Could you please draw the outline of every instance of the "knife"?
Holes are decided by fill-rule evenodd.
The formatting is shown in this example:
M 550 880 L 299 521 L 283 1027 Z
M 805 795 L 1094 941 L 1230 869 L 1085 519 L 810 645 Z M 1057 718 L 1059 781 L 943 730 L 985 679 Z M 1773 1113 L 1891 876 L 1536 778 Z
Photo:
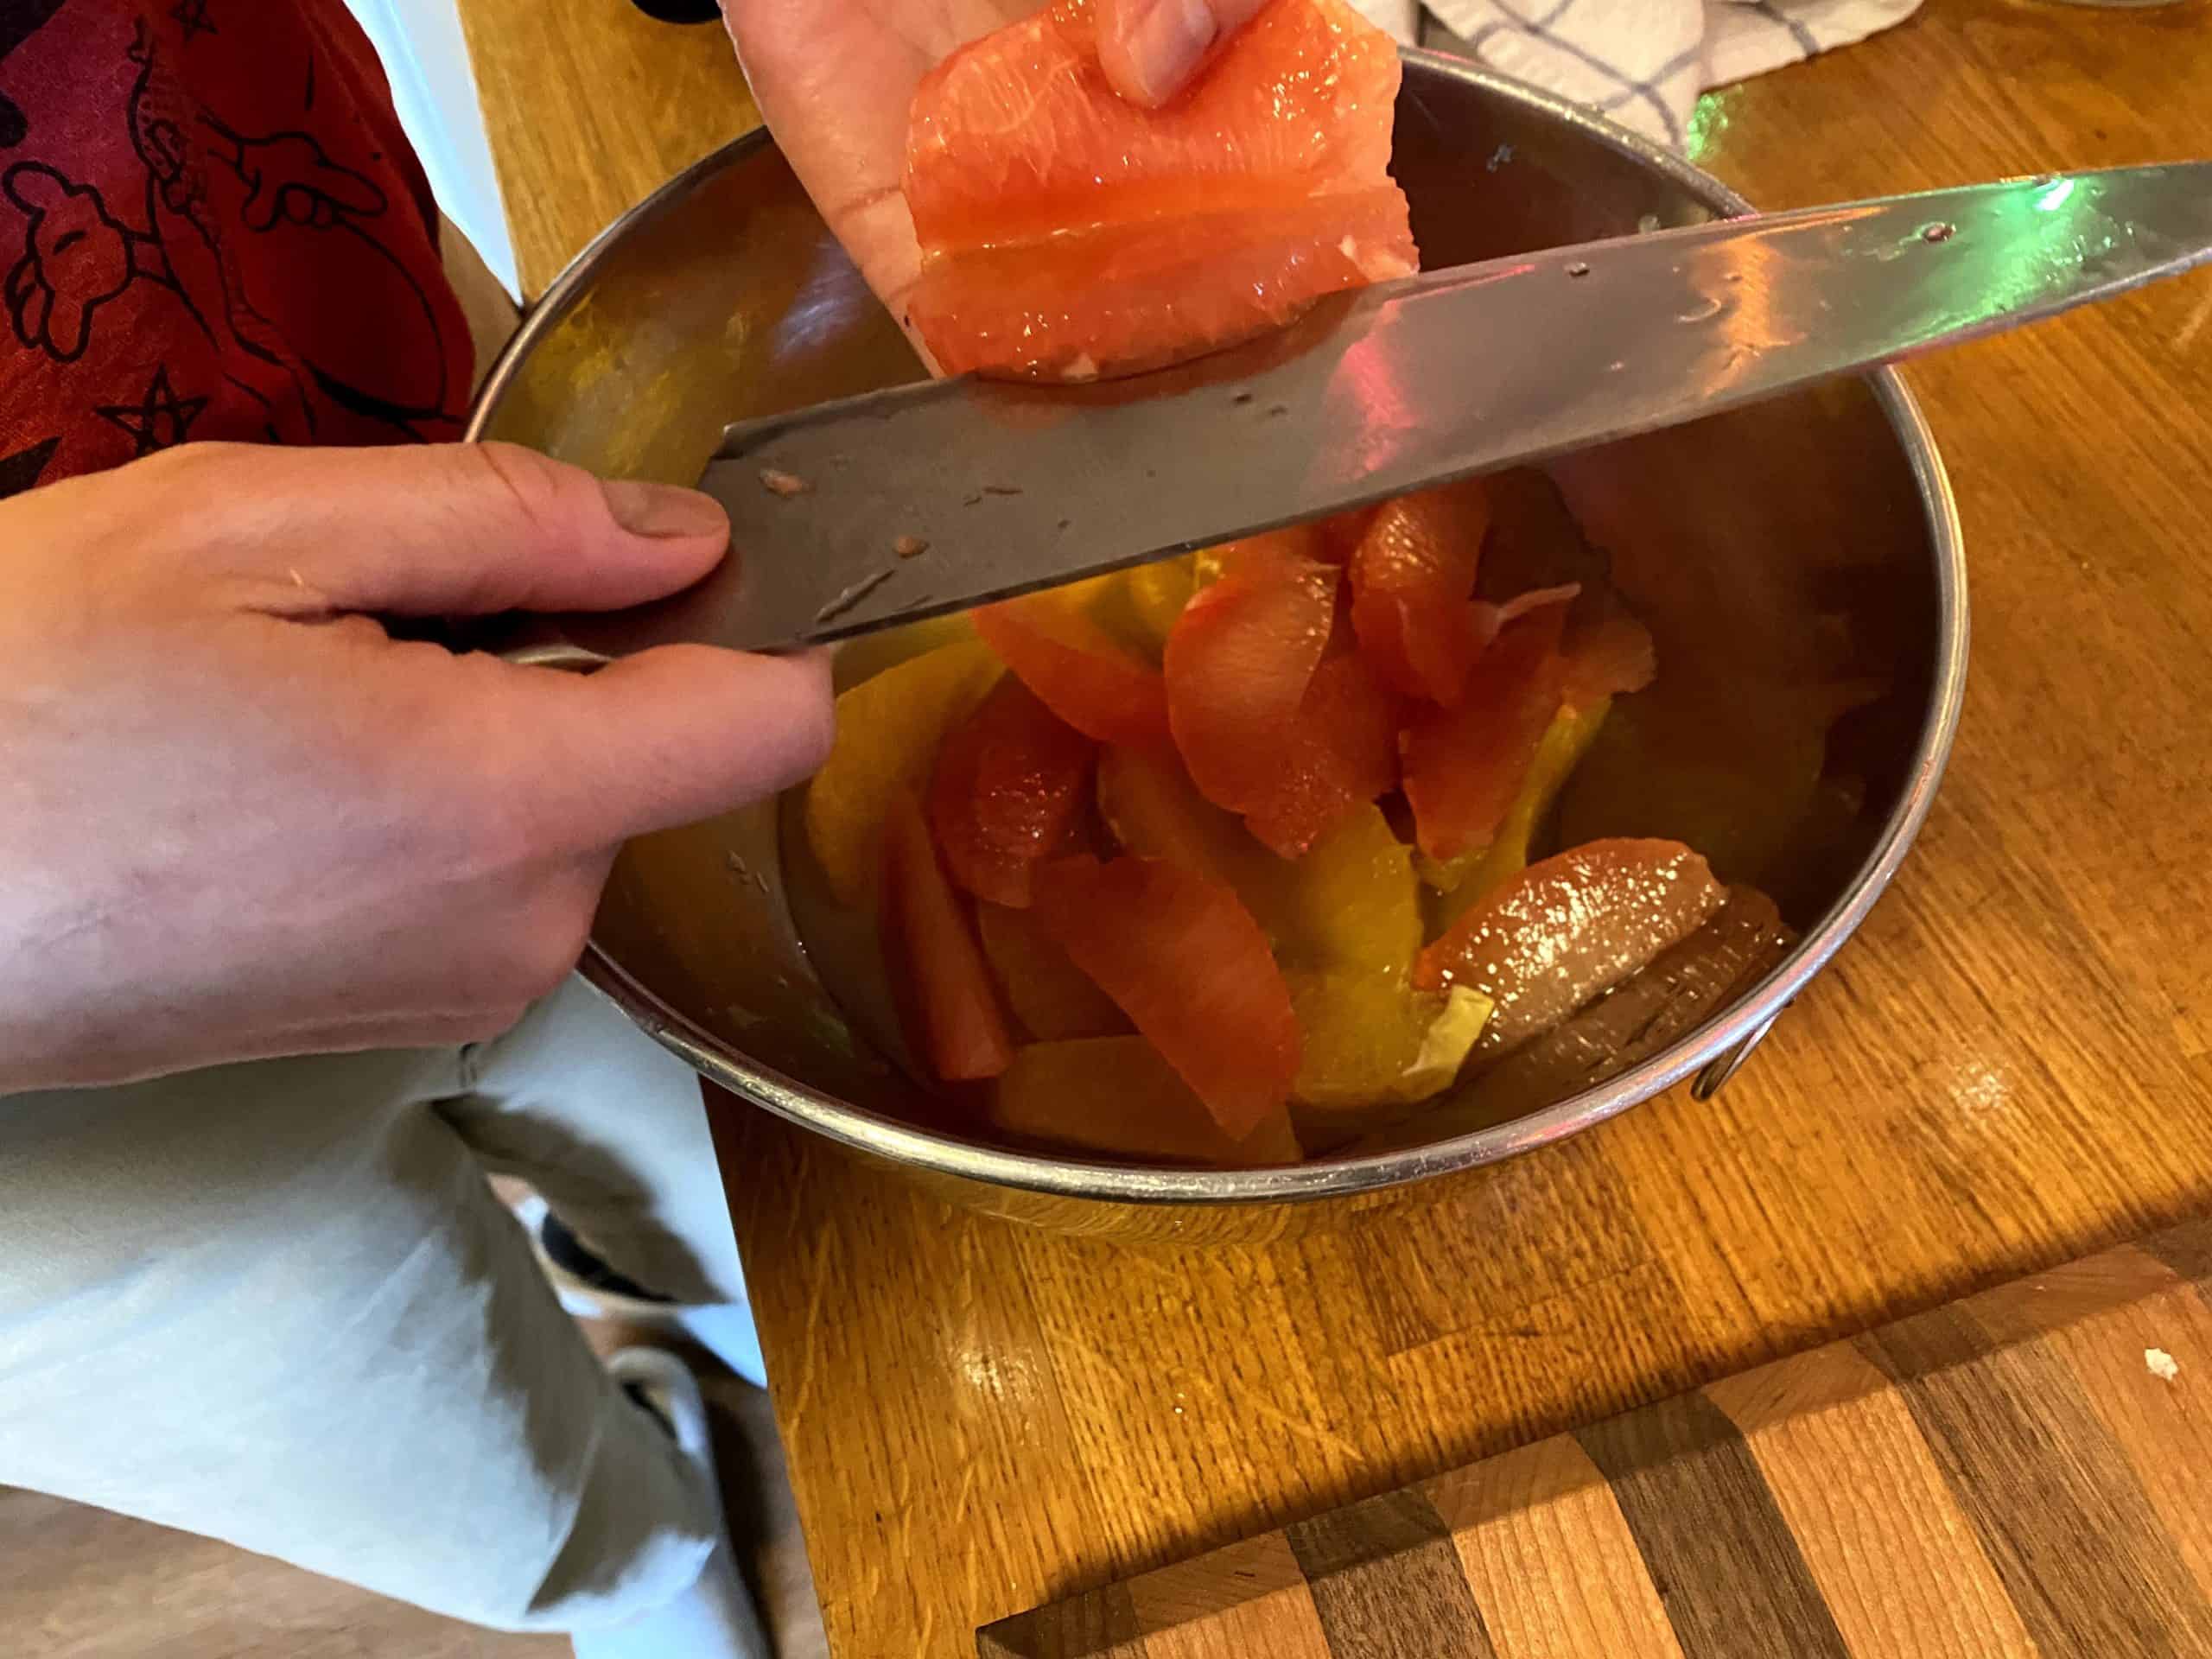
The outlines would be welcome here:
M 679 640 L 766 651 L 823 643 L 1010 596 L 1724 410 L 1848 372 L 2025 323 L 2188 269 L 2212 255 L 2212 161 L 2042 176 L 1645 233 L 1431 272 L 1336 296 L 1281 334 L 1175 368 L 1118 380 L 1054 386 L 964 378 L 925 382 L 730 426 L 701 484 L 728 508 L 737 556 L 686 593 L 632 611 L 554 620 L 567 645 L 602 658 Z

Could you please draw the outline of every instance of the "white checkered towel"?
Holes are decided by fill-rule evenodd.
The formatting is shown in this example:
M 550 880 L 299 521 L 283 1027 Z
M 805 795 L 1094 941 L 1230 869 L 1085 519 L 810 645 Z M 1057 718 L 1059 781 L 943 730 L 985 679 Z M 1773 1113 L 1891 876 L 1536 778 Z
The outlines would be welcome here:
M 1426 0 L 1426 10 L 1491 67 L 1587 105 L 1652 138 L 1680 148 L 1698 95 L 1709 87 L 1728 84 L 1866 37 L 1905 19 L 1921 0 Z M 1423 0 L 1352 0 L 1359 10 L 1408 44 L 1419 39 Z

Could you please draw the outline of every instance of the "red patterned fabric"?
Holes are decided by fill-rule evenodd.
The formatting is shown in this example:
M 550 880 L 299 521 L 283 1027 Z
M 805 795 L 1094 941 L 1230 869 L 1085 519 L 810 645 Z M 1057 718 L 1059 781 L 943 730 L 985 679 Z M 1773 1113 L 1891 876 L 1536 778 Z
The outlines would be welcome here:
M 456 437 L 469 391 L 472 348 L 436 253 L 437 217 L 424 179 L 402 134 L 375 54 L 340 0 L 0 0 L 0 495 L 120 463 L 190 438 L 341 445 Z

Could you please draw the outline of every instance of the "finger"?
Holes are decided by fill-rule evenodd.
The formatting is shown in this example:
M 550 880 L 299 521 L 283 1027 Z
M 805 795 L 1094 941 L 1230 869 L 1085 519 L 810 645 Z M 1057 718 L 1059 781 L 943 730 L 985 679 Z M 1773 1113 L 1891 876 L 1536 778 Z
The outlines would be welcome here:
M 812 773 L 827 754 L 833 726 L 828 652 L 768 658 L 686 645 L 649 651 L 587 676 L 500 665 L 505 701 L 494 725 L 513 748 L 482 775 L 497 793 L 541 819 L 531 835 L 571 849 L 596 846 L 706 818 L 767 797 Z
M 1100 0 L 1098 47 L 1101 66 L 1110 85 L 1122 97 L 1145 108 L 1156 108 L 1182 92 L 1214 48 L 1258 13 L 1268 0 Z
M 517 446 L 493 443 L 346 450 L 206 446 L 188 461 L 200 475 L 181 482 L 173 474 L 160 493 L 173 515 L 181 495 L 189 494 L 198 537 L 239 571 L 276 579 L 295 594 L 297 608 L 417 615 L 488 614 L 512 609 L 549 611 L 614 609 L 637 604 L 690 585 L 717 563 L 728 547 L 728 519 L 719 504 L 699 492 L 641 481 L 608 481 Z

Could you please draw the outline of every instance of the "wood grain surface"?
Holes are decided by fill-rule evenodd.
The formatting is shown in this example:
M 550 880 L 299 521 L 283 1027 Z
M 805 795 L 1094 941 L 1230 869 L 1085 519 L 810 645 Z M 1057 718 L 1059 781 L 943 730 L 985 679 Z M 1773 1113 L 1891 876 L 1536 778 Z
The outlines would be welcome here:
M 1943 793 L 1903 874 L 1863 929 L 1716 1100 L 1667 1096 L 1580 1139 L 1439 1188 L 1423 1209 L 1270 1245 L 1140 1250 L 970 1217 L 759 1113 L 723 1116 L 725 1167 L 833 1649 L 846 1659 L 969 1653 L 976 1625 L 1663 1399 L 1700 1384 L 2212 1210 L 2212 283 L 2201 276 L 1932 359 L 1910 372 L 1957 485 L 1972 566 L 1974 643 L 1967 712 Z M 2109 11 L 2024 0 L 1934 0 L 1901 29 L 1708 98 L 1695 124 L 1694 159 L 1774 208 L 2016 173 L 2212 154 L 2212 6 Z M 727 130 L 729 102 L 701 91 L 711 37 L 682 35 L 689 67 L 626 110 L 598 91 L 593 120 L 696 138 L 651 157 L 544 111 L 582 100 L 613 0 L 463 0 L 482 69 L 503 36 L 486 98 L 526 270 L 550 270 L 594 227 L 577 200 L 618 206 Z M 1940 1592 L 1950 1625 L 1910 1619 L 1879 1585 L 1848 1586 L 1853 1517 L 1829 1494 L 1768 1483 L 1800 1562 L 1846 1643 L 1950 1630 L 1957 1652 L 2020 1652 L 2079 1610 L 2014 1602 L 2002 1553 Z M 1482 1597 L 1490 1630 L 1620 1631 L 1609 1653 L 1669 1652 L 1646 1600 Z M 1992 1452 L 1955 1401 L 1905 1392 L 1863 1426 L 1928 1446 L 1923 1486 Z M 1494 1521 L 1454 1546 L 1493 1580 L 1530 1560 L 1567 1510 Z M 2001 1643 L 1967 1647 L 1964 1606 L 2017 1607 Z M 1321 1613 L 1293 1586 L 1268 1603 L 1266 1632 Z M 2172 1501 L 2151 1473 L 2120 1512 L 2132 1529 Z M 1962 1502 L 1944 1528 L 1986 1526 Z M 2115 1445 L 2146 1431 L 2103 1418 Z
M 460 0 L 459 7 L 526 301 L 540 296 L 569 258 L 614 218 L 673 173 L 760 123 L 726 36 L 716 25 L 674 26 L 653 22 L 626 0 Z
M 976 1643 L 984 1659 L 1152 1659 L 1166 1653 L 1267 1654 L 1268 1659 L 1562 1659 L 1655 1652 L 1693 1659 L 1849 1655 L 1857 1659 L 2003 1659 L 2028 1655 L 2142 1658 L 2212 1651 L 2200 1542 L 2212 1533 L 2212 1469 L 2202 1454 L 2207 1400 L 2204 1290 L 2144 1248 L 2125 1247 L 2069 1270 L 2018 1282 L 1515 1452 L 985 1628 Z M 1545 1552 L 1506 1578 L 1476 1566 L 1500 1521 L 1541 1529 Z M 2164 1502 L 2146 1498 L 2145 1458 L 2161 1470 Z M 1634 1611 L 1601 1625 L 1586 1617 L 1598 1605 Z M 2183 1234 L 2192 1245 L 2212 1242 L 2212 1222 Z M 2171 1377 L 2147 1363 L 2152 1350 L 2174 1361 Z

